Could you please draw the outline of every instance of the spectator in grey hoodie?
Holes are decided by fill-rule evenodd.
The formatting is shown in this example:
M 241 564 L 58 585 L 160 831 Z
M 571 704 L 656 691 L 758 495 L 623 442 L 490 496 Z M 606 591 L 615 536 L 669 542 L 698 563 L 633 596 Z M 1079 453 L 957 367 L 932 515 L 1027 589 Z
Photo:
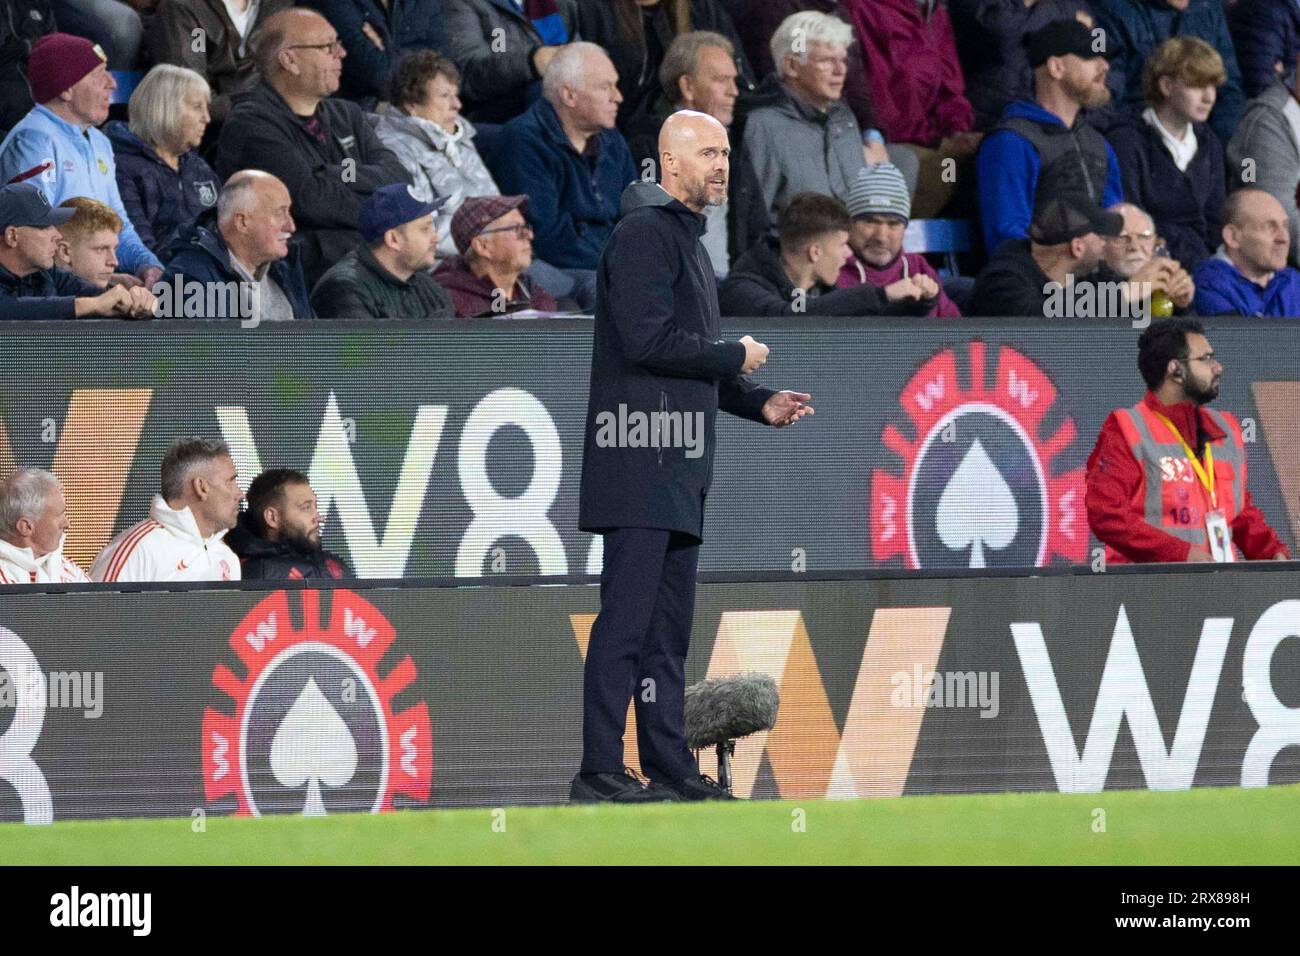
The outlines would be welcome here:
M 794 195 L 808 191 L 845 199 L 861 168 L 868 163 L 893 162 L 903 173 L 910 193 L 915 194 L 918 166 L 916 155 L 906 148 L 887 148 L 878 138 L 866 143 L 851 110 L 841 98 L 847 73 L 848 49 L 853 42 L 853 28 L 836 17 L 813 11 L 805 11 L 787 16 L 771 39 L 771 49 L 778 73 L 767 77 L 755 94 L 754 106 L 745 123 L 743 145 L 757 175 L 770 220 L 775 221 L 782 206 Z
M 1300 244 L 1300 211 L 1297 207 L 1297 190 L 1300 185 L 1300 104 L 1290 88 L 1279 79 L 1248 104 L 1243 118 L 1227 147 L 1227 172 L 1232 181 L 1263 189 L 1280 202 L 1289 220 L 1291 262 L 1297 263 L 1297 249 Z
M 437 197 L 448 197 L 435 219 L 439 238 L 439 257 L 452 257 L 458 252 L 450 231 L 451 218 L 467 197 L 499 195 L 499 189 L 474 145 L 475 127 L 460 114 L 459 72 L 453 62 L 430 49 L 408 53 L 400 62 L 392 78 L 389 91 L 390 111 L 370 119 L 381 142 L 395 154 L 410 176 L 416 196 L 427 203 Z

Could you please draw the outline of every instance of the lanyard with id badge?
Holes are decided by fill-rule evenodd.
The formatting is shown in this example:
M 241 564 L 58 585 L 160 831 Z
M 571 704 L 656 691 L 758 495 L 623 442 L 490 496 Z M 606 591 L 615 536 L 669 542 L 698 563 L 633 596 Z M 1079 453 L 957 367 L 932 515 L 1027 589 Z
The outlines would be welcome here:
M 1194 452 L 1173 423 L 1166 417 L 1158 412 L 1153 413 L 1172 431 L 1182 445 L 1194 473 L 1209 493 L 1212 510 L 1205 512 L 1205 526 L 1210 554 L 1216 562 L 1235 562 L 1235 557 L 1231 542 L 1231 533 L 1224 511 L 1217 507 L 1217 495 L 1214 479 L 1214 462 L 1211 443 L 1206 442 L 1204 464 L 1197 459 Z

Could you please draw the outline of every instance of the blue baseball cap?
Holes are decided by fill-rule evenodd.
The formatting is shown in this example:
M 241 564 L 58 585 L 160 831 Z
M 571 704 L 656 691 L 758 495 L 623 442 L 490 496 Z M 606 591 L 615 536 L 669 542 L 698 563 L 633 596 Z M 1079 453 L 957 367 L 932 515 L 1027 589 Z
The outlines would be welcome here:
M 33 184 L 23 182 L 0 187 L 0 230 L 12 226 L 18 227 L 47 228 L 65 223 L 76 214 L 76 210 L 68 208 L 53 208 L 41 190 Z
M 358 225 L 359 232 L 367 243 L 375 243 L 389 230 L 435 213 L 446 204 L 448 197 L 444 196 L 436 197 L 432 202 L 424 202 L 415 195 L 411 187 L 405 184 L 394 184 L 381 187 L 373 193 L 363 208 Z

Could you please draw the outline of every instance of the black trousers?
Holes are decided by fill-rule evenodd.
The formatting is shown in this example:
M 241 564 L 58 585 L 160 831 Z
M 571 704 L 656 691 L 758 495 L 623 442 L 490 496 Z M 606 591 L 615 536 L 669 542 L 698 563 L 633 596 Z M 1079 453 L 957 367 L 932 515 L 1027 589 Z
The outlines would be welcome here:
M 592 629 L 584 671 L 583 773 L 621 773 L 624 765 L 623 737 L 629 699 L 635 702 L 638 750 L 642 770 L 652 781 L 676 782 L 699 773 L 697 762 L 685 743 L 683 709 L 685 667 L 693 616 L 699 543 L 693 536 L 659 529 L 627 528 L 605 532 L 601 583 L 601 609 Z

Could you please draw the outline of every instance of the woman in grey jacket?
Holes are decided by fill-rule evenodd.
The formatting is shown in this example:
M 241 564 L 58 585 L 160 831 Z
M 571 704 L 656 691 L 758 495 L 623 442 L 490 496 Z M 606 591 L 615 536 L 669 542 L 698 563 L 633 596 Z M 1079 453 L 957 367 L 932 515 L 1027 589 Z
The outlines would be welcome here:
M 500 191 L 474 145 L 475 128 L 460 113 L 459 72 L 450 59 L 423 49 L 406 55 L 396 68 L 389 91 L 390 111 L 371 118 L 379 141 L 396 155 L 412 179 L 414 193 L 424 202 L 443 195 L 449 199 L 435 218 L 439 236 L 438 251 L 440 258 L 457 255 L 450 227 L 450 220 L 465 198 L 472 196 L 498 195 Z

